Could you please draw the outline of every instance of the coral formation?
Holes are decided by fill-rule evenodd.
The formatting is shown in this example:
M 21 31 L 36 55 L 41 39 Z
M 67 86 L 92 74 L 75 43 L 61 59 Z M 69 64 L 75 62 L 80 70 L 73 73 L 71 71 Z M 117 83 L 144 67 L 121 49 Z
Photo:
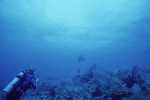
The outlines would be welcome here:
M 150 69 L 145 67 L 134 66 L 132 69 L 122 69 L 115 71 L 107 71 L 102 69 L 98 69 L 96 64 L 94 64 L 88 69 L 86 73 L 82 74 L 81 73 L 77 73 L 76 75 L 53 78 L 49 78 L 49 80 L 44 82 L 39 83 L 38 88 L 35 90 L 37 91 L 31 90 L 27 92 L 27 96 L 22 97 L 22 100 L 72 100 L 149 100 L 150 98 Z

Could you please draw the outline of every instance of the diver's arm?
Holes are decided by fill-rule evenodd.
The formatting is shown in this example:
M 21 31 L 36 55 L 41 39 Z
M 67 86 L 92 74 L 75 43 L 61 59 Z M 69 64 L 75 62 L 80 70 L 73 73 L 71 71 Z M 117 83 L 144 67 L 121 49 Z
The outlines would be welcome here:
M 32 78 L 31 83 L 31 87 L 32 85 L 33 89 L 36 89 L 37 85 L 36 80 L 35 78 Z

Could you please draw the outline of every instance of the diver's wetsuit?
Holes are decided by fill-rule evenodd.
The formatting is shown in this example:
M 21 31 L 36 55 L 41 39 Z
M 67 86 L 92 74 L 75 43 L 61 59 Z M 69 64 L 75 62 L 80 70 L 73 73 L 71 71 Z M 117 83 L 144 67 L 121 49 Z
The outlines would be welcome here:
M 17 88 L 12 91 L 11 93 L 7 94 L 6 99 L 7 100 L 20 100 L 20 98 L 23 92 L 24 92 L 28 89 L 32 87 L 34 89 L 36 89 L 35 79 L 33 74 L 26 74 L 26 76 L 20 83 Z

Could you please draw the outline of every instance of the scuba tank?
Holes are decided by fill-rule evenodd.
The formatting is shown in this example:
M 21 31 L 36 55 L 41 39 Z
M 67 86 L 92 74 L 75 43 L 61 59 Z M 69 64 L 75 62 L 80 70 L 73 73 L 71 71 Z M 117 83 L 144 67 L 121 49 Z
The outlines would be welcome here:
M 23 72 L 20 72 L 8 85 L 2 90 L 5 92 L 9 94 L 11 92 L 17 87 L 21 80 L 25 78 L 25 72 L 21 71 Z

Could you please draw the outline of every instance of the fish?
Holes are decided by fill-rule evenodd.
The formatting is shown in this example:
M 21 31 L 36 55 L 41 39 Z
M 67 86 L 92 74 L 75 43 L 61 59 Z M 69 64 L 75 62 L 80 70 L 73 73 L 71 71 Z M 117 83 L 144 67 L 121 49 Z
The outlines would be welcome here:
M 83 56 L 79 55 L 78 62 L 85 61 L 86 60 Z

